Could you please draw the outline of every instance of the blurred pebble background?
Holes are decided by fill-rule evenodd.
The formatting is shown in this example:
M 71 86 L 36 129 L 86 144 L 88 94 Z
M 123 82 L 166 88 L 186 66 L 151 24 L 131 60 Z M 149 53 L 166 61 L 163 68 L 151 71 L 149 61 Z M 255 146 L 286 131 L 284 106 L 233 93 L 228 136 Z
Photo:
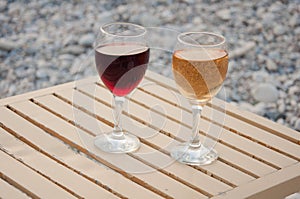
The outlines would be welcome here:
M 223 91 L 218 96 L 242 108 L 263 116 L 272 120 L 300 131 L 300 5 L 299 0 L 283 0 L 279 1 L 263 0 L 242 1 L 236 0 L 225 1 L 191 0 L 142 1 L 134 0 L 129 1 L 117 0 L 86 1 L 82 0 L 67 1 L 35 0 L 6 1 L 0 0 L 0 98 L 6 97 L 82 78 L 97 74 L 93 62 L 93 46 L 99 27 L 105 23 L 116 21 L 123 21 L 136 23 L 148 27 L 155 27 L 150 30 L 156 32 L 151 39 L 153 48 L 165 48 L 160 51 L 156 49 L 151 52 L 151 63 L 149 69 L 172 78 L 171 63 L 171 53 L 175 33 L 186 31 L 210 31 L 224 35 L 227 39 L 230 58 L 229 71 L 224 85 L 225 95 Z

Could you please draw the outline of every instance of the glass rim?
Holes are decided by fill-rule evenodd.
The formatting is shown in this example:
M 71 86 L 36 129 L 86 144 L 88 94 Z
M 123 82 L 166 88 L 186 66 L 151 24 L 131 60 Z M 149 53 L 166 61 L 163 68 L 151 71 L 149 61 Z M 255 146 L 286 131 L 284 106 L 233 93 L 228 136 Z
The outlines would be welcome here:
M 215 47 L 220 46 L 225 44 L 226 40 L 224 36 L 220 34 L 218 34 L 211 32 L 184 32 L 182 33 L 181 33 L 177 36 L 177 40 L 186 45 L 197 47 Z M 190 35 L 188 34 L 198 34 L 209 35 L 221 38 L 221 41 L 216 44 L 195 44 L 188 42 L 185 41 L 180 38 L 185 35 L 186 36 Z
M 105 24 L 100 27 L 100 31 L 104 33 L 105 34 L 112 36 L 123 37 L 139 37 L 145 35 L 147 31 L 146 28 L 140 25 L 132 23 L 126 22 L 110 22 Z M 109 31 L 107 31 L 103 29 L 109 26 L 111 26 L 112 25 L 122 25 L 133 26 L 142 30 L 142 32 L 138 34 L 126 35 L 120 35 L 108 32 Z

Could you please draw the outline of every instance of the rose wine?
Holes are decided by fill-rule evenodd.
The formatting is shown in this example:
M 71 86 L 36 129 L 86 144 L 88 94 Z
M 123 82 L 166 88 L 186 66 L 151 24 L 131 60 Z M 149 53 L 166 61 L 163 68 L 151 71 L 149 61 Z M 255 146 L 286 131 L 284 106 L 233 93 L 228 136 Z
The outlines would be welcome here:
M 182 50 L 174 51 L 172 64 L 174 77 L 179 90 L 185 97 L 193 101 L 196 101 L 200 103 L 205 103 L 215 96 L 220 89 L 223 82 L 226 76 L 228 65 L 228 55 L 225 50 L 217 49 L 186 49 Z
M 107 45 L 98 46 L 95 52 L 95 57 L 97 69 L 100 76 L 103 82 L 112 93 L 117 96 L 124 96 L 131 92 L 140 82 L 144 76 L 147 66 L 149 59 L 149 53 L 150 51 L 148 47 L 139 44 L 133 43 L 116 43 Z

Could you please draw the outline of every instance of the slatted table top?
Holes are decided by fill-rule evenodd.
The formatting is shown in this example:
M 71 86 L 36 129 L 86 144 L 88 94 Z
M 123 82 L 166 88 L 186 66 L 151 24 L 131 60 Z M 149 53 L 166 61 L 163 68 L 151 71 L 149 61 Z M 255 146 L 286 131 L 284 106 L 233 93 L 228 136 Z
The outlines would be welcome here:
M 248 112 L 243 111 L 219 99 L 214 99 L 212 103 L 205 107 L 201 122 L 201 135 L 204 141 L 216 143 L 215 148 L 219 154 L 218 160 L 211 165 L 203 166 L 189 166 L 178 163 L 170 157 L 169 152 L 172 145 L 189 139 L 191 128 L 191 113 L 189 104 L 177 91 L 173 81 L 155 73 L 148 71 L 140 87 L 131 94 L 125 106 L 123 117 L 123 126 L 125 130 L 139 137 L 142 144 L 137 152 L 126 154 L 110 154 L 102 152 L 93 146 L 93 139 L 95 135 L 111 130 L 113 125 L 112 108 L 112 95 L 100 82 L 98 76 L 0 100 L 0 198 L 165 198 L 280 198 L 300 190 L 300 133 Z

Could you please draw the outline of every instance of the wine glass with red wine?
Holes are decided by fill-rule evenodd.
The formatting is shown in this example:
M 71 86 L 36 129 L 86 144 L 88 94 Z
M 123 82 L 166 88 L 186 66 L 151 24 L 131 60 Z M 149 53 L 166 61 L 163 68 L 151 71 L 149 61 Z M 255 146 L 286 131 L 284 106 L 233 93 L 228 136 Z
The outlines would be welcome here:
M 114 127 L 112 132 L 97 135 L 94 141 L 95 146 L 106 152 L 115 153 L 123 153 L 132 152 L 138 149 L 140 145 L 139 139 L 135 136 L 127 132 L 122 129 L 121 120 L 123 105 L 125 98 L 132 90 L 136 88 L 143 78 L 146 71 L 149 59 L 150 50 L 146 42 L 146 29 L 143 27 L 135 24 L 119 22 L 115 22 L 113 23 L 105 24 L 100 29 L 99 35 L 97 36 L 95 52 L 95 60 L 98 73 L 105 86 L 110 90 L 113 95 L 114 101 Z

